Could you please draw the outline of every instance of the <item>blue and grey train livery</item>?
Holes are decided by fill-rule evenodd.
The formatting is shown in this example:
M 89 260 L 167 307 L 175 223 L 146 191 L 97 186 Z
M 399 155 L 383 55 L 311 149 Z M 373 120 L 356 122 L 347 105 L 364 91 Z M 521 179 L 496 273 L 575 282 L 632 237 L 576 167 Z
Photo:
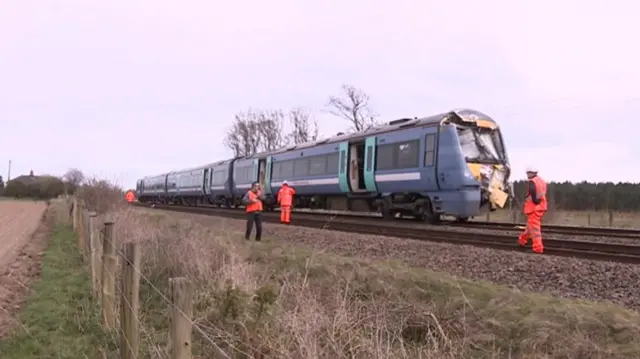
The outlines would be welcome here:
M 483 113 L 472 110 L 456 110 L 430 117 L 397 120 L 376 128 L 349 134 L 340 133 L 333 137 L 283 148 L 271 152 L 227 160 L 193 170 L 165 173 L 165 188 L 158 187 L 161 176 L 148 177 L 138 181 L 138 197 L 141 202 L 152 201 L 193 204 L 205 203 L 234 207 L 240 205 L 240 199 L 254 181 L 260 182 L 267 197 L 266 208 L 275 207 L 274 195 L 286 180 L 297 189 L 293 205 L 300 207 L 358 211 L 380 211 L 387 219 L 399 214 L 434 221 L 442 215 L 451 215 L 464 219 L 478 215 L 483 207 L 493 209 L 504 206 L 508 197 L 509 163 L 500 129 L 496 122 Z M 170 188 L 174 177 L 178 179 L 189 174 L 189 187 L 182 191 Z

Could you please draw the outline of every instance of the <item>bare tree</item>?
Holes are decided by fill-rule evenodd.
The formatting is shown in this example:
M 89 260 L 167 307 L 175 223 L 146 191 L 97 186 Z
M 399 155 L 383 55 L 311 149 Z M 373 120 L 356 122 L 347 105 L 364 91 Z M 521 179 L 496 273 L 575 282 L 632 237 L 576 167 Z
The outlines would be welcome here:
M 342 97 L 336 96 L 331 96 L 326 106 L 329 113 L 349 121 L 350 125 L 350 130 L 361 131 L 378 125 L 377 116 L 371 109 L 369 104 L 370 98 L 365 92 L 351 85 L 343 85 L 342 89 L 344 93 Z
M 260 111 L 257 116 L 258 132 L 261 136 L 260 149 L 262 151 L 272 151 L 287 145 L 288 140 L 284 129 L 284 115 L 282 111 L 277 110 Z
M 260 137 L 256 135 L 257 123 L 254 121 L 251 110 L 250 112 L 236 114 L 232 127 L 228 131 L 224 139 L 224 144 L 233 151 L 234 156 L 238 157 L 250 155 L 256 153 L 258 149 Z
M 61 179 L 64 186 L 64 193 L 66 194 L 71 193 L 75 193 L 76 189 L 80 187 L 85 181 L 85 177 L 84 173 L 80 170 L 76 168 L 70 168 L 62 177 Z
M 318 124 L 316 120 L 311 118 L 311 116 L 309 112 L 301 108 L 296 108 L 289 111 L 289 120 L 292 130 L 289 136 L 290 141 L 296 144 L 298 144 L 316 140 L 318 136 Z
M 225 145 L 233 151 L 235 156 L 246 156 L 254 154 L 261 151 L 270 151 L 286 145 L 287 141 L 287 137 L 284 133 L 284 116 L 282 111 L 255 111 L 250 109 L 246 112 L 238 113 L 235 117 L 232 127 L 228 131 L 224 140 Z
M 63 176 L 63 180 L 65 181 L 74 187 L 77 187 L 85 181 L 85 177 L 84 173 L 80 170 L 76 168 L 70 168 Z

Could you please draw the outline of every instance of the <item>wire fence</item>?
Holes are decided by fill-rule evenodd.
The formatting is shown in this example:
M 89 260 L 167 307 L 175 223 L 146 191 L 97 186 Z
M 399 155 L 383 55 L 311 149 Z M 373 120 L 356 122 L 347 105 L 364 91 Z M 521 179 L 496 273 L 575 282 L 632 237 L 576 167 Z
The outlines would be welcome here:
M 187 277 L 169 277 L 169 293 L 164 292 L 141 269 L 141 254 L 140 243 L 129 242 L 125 239 L 115 238 L 114 222 L 108 219 L 102 219 L 94 212 L 87 210 L 79 200 L 74 198 L 73 208 L 70 214 L 78 241 L 77 246 L 90 272 L 93 294 L 100 305 L 103 325 L 115 350 L 101 349 L 102 357 L 107 358 L 117 351 L 121 359 L 146 358 L 164 358 L 179 359 L 192 358 L 192 336 L 195 332 L 207 345 L 207 358 L 230 359 L 238 356 L 248 358 L 253 358 L 257 349 L 245 344 L 240 349 L 234 344 L 233 335 L 220 328 L 211 328 L 211 323 L 207 321 L 199 322 L 193 319 L 193 286 Z M 144 318 L 140 308 L 140 299 L 141 285 L 162 301 L 168 318 Z M 152 326 L 147 326 L 145 322 L 169 319 L 169 338 L 159 338 Z

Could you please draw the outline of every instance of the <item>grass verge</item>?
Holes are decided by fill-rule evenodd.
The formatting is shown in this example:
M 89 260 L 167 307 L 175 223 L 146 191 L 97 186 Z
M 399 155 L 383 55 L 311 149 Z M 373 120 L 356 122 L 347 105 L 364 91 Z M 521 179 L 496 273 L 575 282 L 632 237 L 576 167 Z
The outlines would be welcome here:
M 376 261 L 316 252 L 271 238 L 261 243 L 243 241 L 241 233 L 220 220 L 219 225 L 204 227 L 194 221 L 171 218 L 170 214 L 153 213 L 149 215 L 133 210 L 118 221 L 118 237 L 122 240 L 140 241 L 142 248 L 142 271 L 149 280 L 141 284 L 141 318 L 144 328 L 142 352 L 144 356 L 153 357 L 153 351 L 167 346 L 168 329 L 167 304 L 157 290 L 168 294 L 167 282 L 170 276 L 188 276 L 194 284 L 194 320 L 197 326 L 193 341 L 194 354 L 209 358 L 213 341 L 236 358 L 566 358 L 640 358 L 640 314 L 612 304 L 562 299 L 544 295 L 522 292 L 485 282 L 475 282 L 407 265 L 398 261 Z
M 31 284 L 32 293 L 28 299 L 19 318 L 22 325 L 7 339 L 0 341 L 0 358 L 5 359 L 56 358 L 93 358 L 99 348 L 105 346 L 108 336 L 101 328 L 98 307 L 91 293 L 91 282 L 76 246 L 76 235 L 68 225 L 58 224 L 54 229 L 44 256 L 41 278 Z

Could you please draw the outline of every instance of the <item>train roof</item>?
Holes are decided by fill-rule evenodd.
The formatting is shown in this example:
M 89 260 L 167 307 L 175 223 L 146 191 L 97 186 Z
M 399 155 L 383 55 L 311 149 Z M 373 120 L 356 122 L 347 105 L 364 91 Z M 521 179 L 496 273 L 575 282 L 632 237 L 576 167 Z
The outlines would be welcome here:
M 144 180 L 145 180 L 154 178 L 162 176 L 165 176 L 169 173 L 167 172 L 164 173 L 155 175 L 146 176 L 141 179 Z
M 272 151 L 258 153 L 253 155 L 237 158 L 243 160 L 261 158 L 290 151 L 314 147 L 320 145 L 338 143 L 351 140 L 369 137 L 377 134 L 389 132 L 403 128 L 417 127 L 440 124 L 446 121 L 451 121 L 460 124 L 467 124 L 491 128 L 493 129 L 498 127 L 497 123 L 487 115 L 479 111 L 468 109 L 456 109 L 451 111 L 421 118 L 404 118 L 397 120 L 391 121 L 380 126 L 361 131 L 350 133 L 344 133 L 340 132 L 332 137 L 311 141 L 296 145 L 292 145 Z
M 289 151 L 342 142 L 357 139 L 362 139 L 375 135 L 405 128 L 417 127 L 433 125 L 438 125 L 446 122 L 450 122 L 462 125 L 469 125 L 494 129 L 498 129 L 498 124 L 491 118 L 487 115 L 477 110 L 461 108 L 452 110 L 447 112 L 425 117 L 404 118 L 388 122 L 388 123 L 362 131 L 351 133 L 344 133 L 340 132 L 333 136 L 326 138 L 295 145 L 280 148 L 275 150 L 258 153 L 249 156 L 239 157 L 223 160 L 192 168 L 168 172 L 160 175 L 144 177 L 143 180 L 166 175 L 201 169 L 224 164 L 236 160 L 242 161 L 267 157 L 272 155 L 284 153 Z

